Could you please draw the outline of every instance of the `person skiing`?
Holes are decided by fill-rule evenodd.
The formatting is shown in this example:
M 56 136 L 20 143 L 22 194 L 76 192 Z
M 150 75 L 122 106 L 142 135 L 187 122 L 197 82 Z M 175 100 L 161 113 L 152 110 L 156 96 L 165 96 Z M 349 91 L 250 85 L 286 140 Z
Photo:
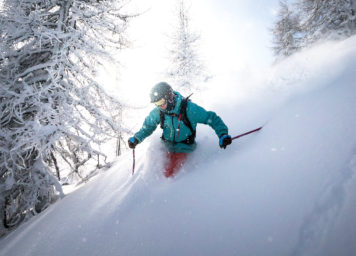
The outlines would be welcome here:
M 190 101 L 189 98 L 185 98 L 178 92 L 173 90 L 171 86 L 165 82 L 160 82 L 153 87 L 150 93 L 151 104 L 153 102 L 156 106 L 145 119 L 142 128 L 132 137 L 128 139 L 128 146 L 133 149 L 146 138 L 152 134 L 159 124 L 163 130 L 161 138 L 167 149 L 167 163 L 165 167 L 164 175 L 168 178 L 177 173 L 181 166 L 185 163 L 188 153 L 194 151 L 197 145 L 195 141 L 196 131 L 196 127 L 198 123 L 206 124 L 213 128 L 219 139 L 219 146 L 224 149 L 232 142 L 231 137 L 228 133 L 228 129 L 220 117 L 215 112 L 209 111 Z

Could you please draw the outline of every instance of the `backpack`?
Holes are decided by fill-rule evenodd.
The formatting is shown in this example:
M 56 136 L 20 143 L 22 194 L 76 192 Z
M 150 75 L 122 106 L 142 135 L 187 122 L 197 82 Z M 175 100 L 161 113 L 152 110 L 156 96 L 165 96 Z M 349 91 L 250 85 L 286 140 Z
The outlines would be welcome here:
M 179 111 L 180 120 L 191 130 L 192 134 L 189 136 L 188 136 L 186 140 L 179 142 L 179 143 L 192 144 L 194 143 L 196 135 L 196 131 L 193 128 L 187 116 L 186 110 L 187 108 L 188 101 L 190 101 L 189 97 L 192 95 L 190 95 L 187 97 L 182 99 Z M 169 115 L 174 116 L 177 114 L 168 114 L 160 110 L 160 126 L 162 130 L 164 127 L 165 115 Z M 165 141 L 167 141 L 162 135 L 161 139 L 162 138 Z M 173 143 L 177 143 L 178 142 L 171 142 Z

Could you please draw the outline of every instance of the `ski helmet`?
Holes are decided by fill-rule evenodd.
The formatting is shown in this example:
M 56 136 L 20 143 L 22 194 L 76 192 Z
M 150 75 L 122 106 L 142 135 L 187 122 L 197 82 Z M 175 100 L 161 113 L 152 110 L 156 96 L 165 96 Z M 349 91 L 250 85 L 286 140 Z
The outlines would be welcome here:
M 164 82 L 161 82 L 157 84 L 151 89 L 150 97 L 151 99 L 151 103 L 153 103 L 159 101 L 159 100 L 164 99 L 168 100 L 172 94 L 173 93 L 173 89 L 172 88 L 168 83 Z

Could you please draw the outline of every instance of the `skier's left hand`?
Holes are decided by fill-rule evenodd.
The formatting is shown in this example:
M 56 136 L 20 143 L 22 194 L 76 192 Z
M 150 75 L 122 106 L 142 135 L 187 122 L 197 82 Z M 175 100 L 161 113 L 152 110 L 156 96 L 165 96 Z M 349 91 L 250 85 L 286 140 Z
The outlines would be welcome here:
M 219 144 L 220 148 L 221 148 L 225 149 L 228 144 L 229 146 L 232 142 L 231 136 L 227 134 L 225 134 L 221 136 L 219 140 Z

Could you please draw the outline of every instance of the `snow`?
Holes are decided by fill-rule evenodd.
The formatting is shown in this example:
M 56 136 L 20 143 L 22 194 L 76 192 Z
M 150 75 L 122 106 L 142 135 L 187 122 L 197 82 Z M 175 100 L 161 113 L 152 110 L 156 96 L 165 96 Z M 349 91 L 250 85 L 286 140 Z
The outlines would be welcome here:
M 0 241 L 0 255 L 12 256 L 79 255 L 249 255 L 273 256 L 280 255 L 334 255 L 351 256 L 356 254 L 356 197 L 354 192 L 356 188 L 355 172 L 356 168 L 356 86 L 356 36 L 341 42 L 328 42 L 298 54 L 272 67 L 261 76 L 260 70 L 251 71 L 250 78 L 241 78 L 249 89 L 242 92 L 244 99 L 239 92 L 245 88 L 232 83 L 223 87 L 229 91 L 228 101 L 221 99 L 219 104 L 213 90 L 205 94 L 211 97 L 209 108 L 220 114 L 228 125 L 232 137 L 265 124 L 262 130 L 234 141 L 225 151 L 217 147 L 218 139 L 208 126 L 198 126 L 198 147 L 181 171 L 174 179 L 166 179 L 162 174 L 164 151 L 159 140 L 159 129 L 136 149 L 136 171 L 132 177 L 132 152 L 128 152 L 119 158 L 113 167 L 62 199 L 43 213 L 24 224 Z

